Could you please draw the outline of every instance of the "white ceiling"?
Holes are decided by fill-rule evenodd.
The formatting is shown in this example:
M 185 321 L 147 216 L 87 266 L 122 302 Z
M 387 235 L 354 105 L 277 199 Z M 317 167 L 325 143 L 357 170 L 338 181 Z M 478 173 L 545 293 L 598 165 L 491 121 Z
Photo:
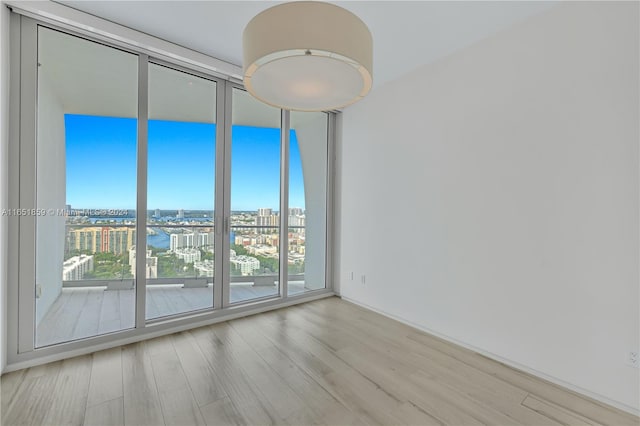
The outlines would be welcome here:
M 46 97 L 54 97 L 64 113 L 116 117 L 136 117 L 138 113 L 138 57 L 120 50 L 57 31 L 41 27 L 38 34 L 39 94 L 39 106 L 49 104 L 41 101 Z M 216 123 L 216 85 L 211 81 L 158 65 L 152 64 L 149 69 L 149 96 L 148 113 L 150 119 L 205 123 Z M 233 124 L 267 127 L 278 127 L 280 123 L 280 110 L 258 101 L 242 90 L 234 90 L 233 113 Z M 304 118 L 304 114 L 295 114 L 298 121 Z
M 38 31 L 38 106 L 49 105 L 43 99 L 54 95 L 64 113 L 111 116 L 116 117 L 137 117 L 137 91 L 138 61 L 136 56 L 125 52 L 46 28 L 41 27 Z
M 461 1 L 385 1 L 354 0 L 332 2 L 352 11 L 368 25 L 372 33 L 374 42 L 374 87 L 397 78 L 421 65 L 429 63 L 554 6 L 555 2 Z M 237 65 L 242 65 L 242 31 L 250 19 L 261 11 L 280 2 L 270 1 L 74 1 L 60 2 L 74 8 Z

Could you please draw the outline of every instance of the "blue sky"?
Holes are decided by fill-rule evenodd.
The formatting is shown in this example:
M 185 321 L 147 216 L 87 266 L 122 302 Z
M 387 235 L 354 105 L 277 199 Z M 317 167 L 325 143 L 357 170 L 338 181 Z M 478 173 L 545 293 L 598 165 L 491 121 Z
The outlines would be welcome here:
M 66 146 L 67 202 L 74 208 L 89 208 L 134 209 L 136 200 L 136 145 L 137 119 L 66 114 L 65 119 Z M 148 209 L 212 210 L 214 193 L 215 125 L 211 124 L 150 120 L 148 151 Z M 255 210 L 263 206 L 279 211 L 279 153 L 280 129 L 242 126 L 233 126 L 232 131 L 231 210 Z M 296 134 L 292 129 L 290 155 L 290 207 L 304 207 L 304 193 L 302 167 Z

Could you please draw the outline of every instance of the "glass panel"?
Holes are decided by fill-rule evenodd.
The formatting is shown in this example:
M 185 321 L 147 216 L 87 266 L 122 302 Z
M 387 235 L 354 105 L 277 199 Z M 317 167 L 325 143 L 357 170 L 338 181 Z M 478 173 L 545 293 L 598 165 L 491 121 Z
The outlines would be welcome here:
M 213 308 L 214 250 L 214 212 L 216 117 L 216 86 L 215 82 L 159 65 L 149 64 L 148 176 L 148 216 L 147 221 L 146 318 L 150 319 L 192 311 Z
M 303 112 L 291 112 L 290 148 L 289 157 L 288 274 L 288 295 L 325 288 L 326 234 L 326 220 L 328 137 L 328 117 L 327 113 Z
M 35 345 L 40 347 L 134 327 L 135 309 L 135 291 L 129 263 L 131 249 L 135 239 L 138 56 L 46 28 L 38 27 L 38 82 L 36 178 L 38 216 L 36 220 L 36 324 Z
M 279 244 L 280 238 L 279 215 L 280 189 L 280 110 L 260 102 L 242 90 L 233 89 L 233 109 L 231 171 L 231 185 L 230 282 L 230 304 L 279 294 Z

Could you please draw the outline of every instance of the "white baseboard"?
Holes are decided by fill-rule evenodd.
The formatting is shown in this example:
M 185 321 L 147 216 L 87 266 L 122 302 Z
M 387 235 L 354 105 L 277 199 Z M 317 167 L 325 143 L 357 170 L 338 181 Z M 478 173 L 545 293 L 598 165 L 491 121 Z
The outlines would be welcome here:
M 475 352 L 516 369 L 540 378 L 595 400 L 602 403 L 616 408 L 636 416 L 640 416 L 640 410 L 630 406 L 611 399 L 607 397 L 580 387 L 542 372 L 505 358 L 461 341 L 405 319 L 373 307 L 348 297 L 337 295 L 344 300 L 387 317 L 424 332 L 435 336 L 444 340 Z

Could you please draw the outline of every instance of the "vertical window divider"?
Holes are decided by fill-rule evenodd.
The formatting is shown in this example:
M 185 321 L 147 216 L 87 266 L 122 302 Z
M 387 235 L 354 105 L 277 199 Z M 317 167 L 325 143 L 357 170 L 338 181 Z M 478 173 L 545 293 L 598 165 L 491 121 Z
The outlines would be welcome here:
M 223 272 L 225 260 L 224 238 L 225 232 L 224 221 L 225 215 L 224 195 L 226 192 L 225 155 L 227 145 L 226 141 L 227 127 L 226 121 L 227 85 L 226 81 L 217 81 L 216 94 L 216 131 L 215 164 L 214 221 L 215 232 L 214 233 L 214 274 L 213 309 L 220 309 L 224 306 L 223 298 L 227 291 L 223 291 L 223 287 L 225 280 Z
M 280 273 L 280 278 L 279 276 L 281 296 L 285 300 L 288 296 L 288 215 L 289 193 L 289 167 L 290 133 L 290 111 L 282 109 L 281 112 L 281 129 L 280 190 L 280 238 L 279 257 L 280 263 L 279 267 Z
M 224 308 L 230 305 L 230 266 L 229 262 L 230 254 L 230 227 L 225 226 L 230 221 L 231 207 L 231 161 L 232 133 L 233 85 L 225 82 L 224 87 L 224 118 L 223 125 L 224 129 L 223 152 L 223 163 L 222 172 L 224 177 L 223 182 L 221 213 L 222 220 L 218 226 L 222 226 L 222 240 L 220 257 L 216 255 L 216 266 L 220 272 L 221 280 L 223 284 L 222 291 L 222 307 Z
M 337 129 L 338 125 L 337 121 L 339 112 L 328 115 L 327 126 L 328 143 L 327 144 L 327 171 L 326 182 L 327 186 L 326 203 L 326 226 L 325 257 L 325 288 L 333 288 L 333 284 L 336 280 L 335 273 L 337 261 L 334 244 L 335 238 L 335 217 L 334 213 L 336 200 L 335 201 L 336 171 L 336 149 Z
M 20 188 L 19 207 L 23 209 L 32 209 L 36 207 L 37 151 L 37 105 L 38 71 L 38 31 L 36 21 L 22 16 L 20 24 L 20 41 L 22 52 L 20 59 L 20 93 L 24 101 L 20 103 L 20 133 L 19 164 Z M 35 215 L 18 216 L 19 230 L 19 243 L 18 247 L 20 259 L 18 272 L 20 282 L 18 298 L 18 325 L 19 329 L 18 348 L 18 353 L 31 352 L 35 347 L 35 335 L 36 323 L 35 319 L 36 305 L 34 294 L 36 286 L 36 265 L 31 260 L 35 259 L 36 247 L 36 228 L 37 224 Z
M 148 56 L 144 54 L 139 54 L 138 69 L 138 130 L 137 153 L 137 192 L 136 215 L 136 252 L 135 285 L 136 300 L 135 329 L 144 328 L 146 323 L 146 265 L 147 189 L 148 125 L 148 75 L 149 65 Z
M 20 58 L 21 46 L 21 17 L 11 12 L 10 17 L 10 65 L 10 73 L 12 77 L 10 83 L 10 106 L 8 157 L 7 167 L 8 189 L 8 206 L 18 206 L 20 193 L 20 145 L 21 109 L 23 101 L 20 96 L 21 78 L 21 59 L 13 60 L 13 58 Z M 20 277 L 21 265 L 24 248 L 20 246 L 19 220 L 18 216 L 10 216 L 7 220 L 8 247 L 15 248 L 7 251 L 7 265 L 19 265 L 7 268 L 7 283 L 14 283 L 14 285 L 7 285 L 6 293 L 8 303 L 5 305 L 7 309 L 6 323 L 16 325 L 6 327 L 6 358 L 9 363 L 13 361 L 19 352 L 19 341 L 24 332 L 18 318 L 21 300 L 19 296 L 22 292 L 23 284 Z M 34 339 L 35 330 L 27 332 Z

